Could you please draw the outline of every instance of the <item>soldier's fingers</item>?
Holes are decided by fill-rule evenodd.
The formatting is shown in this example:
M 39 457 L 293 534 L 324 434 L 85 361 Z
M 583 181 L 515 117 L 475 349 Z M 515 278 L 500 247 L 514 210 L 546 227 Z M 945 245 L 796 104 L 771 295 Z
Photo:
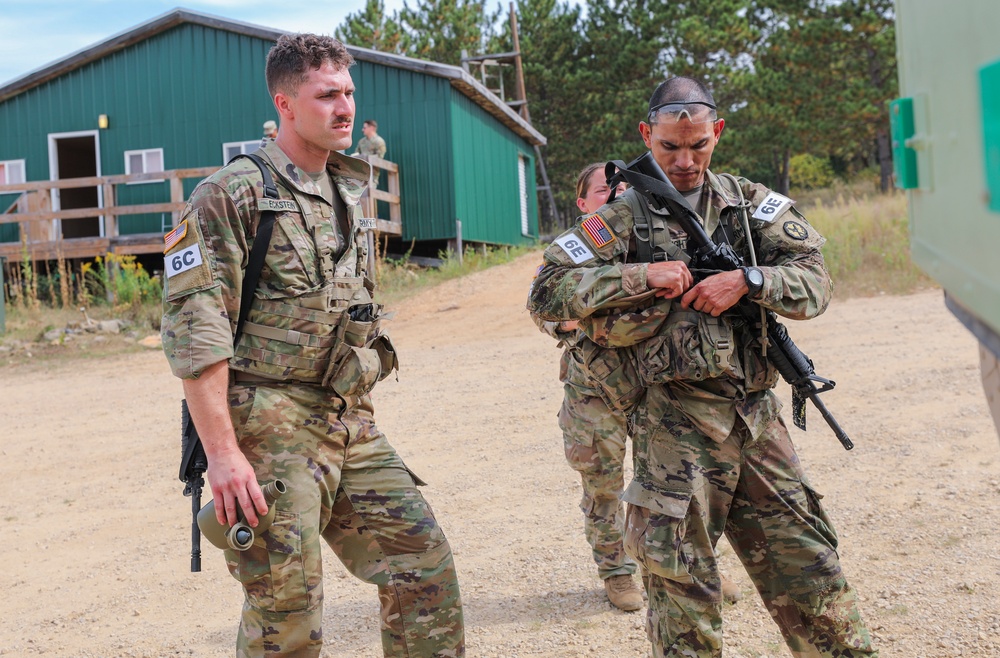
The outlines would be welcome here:
M 238 502 L 236 498 L 230 495 L 226 495 L 224 499 L 225 517 L 224 521 L 227 527 L 231 527 L 239 520 L 236 508 Z
M 263 516 L 268 513 L 268 507 L 266 499 L 260 487 L 255 480 L 249 488 L 249 491 L 256 513 Z
M 252 527 L 256 527 L 258 523 L 257 515 L 255 509 L 255 502 L 245 488 L 238 490 L 238 503 L 248 524 Z

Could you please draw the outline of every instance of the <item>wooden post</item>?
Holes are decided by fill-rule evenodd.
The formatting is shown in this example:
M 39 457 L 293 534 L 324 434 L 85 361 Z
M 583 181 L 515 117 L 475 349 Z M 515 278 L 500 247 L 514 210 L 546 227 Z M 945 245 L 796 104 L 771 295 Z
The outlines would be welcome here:
M 181 203 L 184 201 L 183 186 L 183 180 L 173 171 L 170 180 L 170 199 L 171 203 Z M 177 226 L 180 221 L 180 211 L 173 211 L 171 214 L 172 224 L 172 228 Z
M 113 184 L 106 182 L 102 184 L 105 215 L 105 237 L 112 239 L 118 237 L 118 217 L 116 213 L 116 204 L 114 188 Z

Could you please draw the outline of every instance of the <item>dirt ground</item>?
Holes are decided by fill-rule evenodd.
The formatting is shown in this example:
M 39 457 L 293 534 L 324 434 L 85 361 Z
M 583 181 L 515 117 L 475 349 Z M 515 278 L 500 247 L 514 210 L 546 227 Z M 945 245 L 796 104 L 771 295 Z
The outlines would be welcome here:
M 190 505 L 178 480 L 180 385 L 157 350 L 89 360 L 71 359 L 0 367 L 0 510 L 4 539 L 0 544 L 0 611 L 0 655 L 79 657 L 231 656 L 242 595 L 216 548 L 203 541 L 203 572 L 189 573 Z M 565 463 L 556 415 L 562 397 L 555 342 L 537 331 L 523 307 L 537 254 L 424 292 L 398 305 L 391 332 L 402 356 L 399 381 L 386 380 L 375 391 L 378 422 L 412 469 L 431 484 L 424 490 L 453 546 L 462 585 L 469 657 L 626 657 L 648 655 L 642 613 L 621 613 L 607 604 L 582 532 L 578 477 Z M 863 597 L 862 610 L 885 657 L 1000 656 L 1000 553 L 996 546 L 1000 524 L 1000 448 L 980 386 L 975 339 L 945 310 L 940 290 L 912 295 L 835 301 L 824 316 L 808 323 L 790 323 L 789 332 L 838 388 L 823 397 L 858 446 L 846 453 L 812 408 L 808 434 L 792 430 L 799 452 L 841 535 L 841 558 L 849 579 Z M 326 554 L 325 658 L 380 657 L 375 589 L 354 580 L 330 553 Z M 725 611 L 725 658 L 789 656 L 725 540 L 720 546 L 726 570 L 743 588 L 745 598 Z

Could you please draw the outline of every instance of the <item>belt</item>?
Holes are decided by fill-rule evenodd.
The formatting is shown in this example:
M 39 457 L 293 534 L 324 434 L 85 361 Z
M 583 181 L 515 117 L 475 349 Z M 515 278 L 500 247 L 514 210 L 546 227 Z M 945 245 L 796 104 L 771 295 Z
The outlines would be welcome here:
M 234 382 L 244 384 L 268 384 L 277 385 L 291 383 L 284 380 L 279 380 L 241 371 L 232 371 Z

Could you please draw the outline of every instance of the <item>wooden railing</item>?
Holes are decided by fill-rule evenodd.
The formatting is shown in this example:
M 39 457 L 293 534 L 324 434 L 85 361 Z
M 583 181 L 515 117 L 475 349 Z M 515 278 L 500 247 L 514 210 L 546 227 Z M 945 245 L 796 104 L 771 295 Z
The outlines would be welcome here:
M 376 187 L 378 180 L 374 175 L 370 181 L 369 192 L 362 199 L 362 209 L 365 217 L 377 218 L 376 227 L 379 232 L 395 236 L 402 236 L 402 226 L 400 200 L 399 168 L 396 163 L 371 155 L 359 156 L 366 160 L 376 169 L 386 172 L 387 190 L 383 190 Z M 378 218 L 377 201 L 384 201 L 388 203 L 389 209 L 389 219 Z
M 18 199 L 0 217 L 0 224 L 19 223 L 21 242 L 0 243 L 0 255 L 12 261 L 20 261 L 25 247 L 31 260 L 50 260 L 58 258 L 87 258 L 108 253 L 137 254 L 162 252 L 163 232 L 123 235 L 119 231 L 118 220 L 119 216 L 152 213 L 171 213 L 173 226 L 179 221 L 179 215 L 185 205 L 183 180 L 194 178 L 201 179 L 217 171 L 218 167 L 202 167 L 141 174 L 115 175 L 20 183 L 0 186 L 0 194 L 19 194 Z M 169 182 L 170 202 L 120 206 L 116 204 L 116 187 L 124 184 L 152 180 Z M 51 191 L 58 190 L 97 187 L 102 188 L 103 202 L 101 207 L 53 210 Z M 95 218 L 104 217 L 104 235 L 75 238 L 63 238 L 58 222 Z
M 163 247 L 163 232 L 120 235 L 118 220 L 120 216 L 153 213 L 172 213 L 171 226 L 176 226 L 186 203 L 183 183 L 184 179 L 202 179 L 217 171 L 220 167 L 202 167 L 141 174 L 115 175 L 0 185 L 0 195 L 19 194 L 18 198 L 0 215 L 0 224 L 20 223 L 20 242 L 0 243 L 0 256 L 12 261 L 20 261 L 26 248 L 29 260 L 53 260 L 59 258 L 90 258 L 107 253 L 128 254 L 160 253 Z M 362 200 L 364 217 L 377 218 L 376 231 L 398 236 L 402 233 L 400 202 L 399 169 L 396 163 L 373 156 L 364 156 L 371 164 L 386 173 L 388 191 L 371 187 Z M 166 181 L 169 185 L 170 202 L 127 205 L 121 206 L 116 204 L 116 186 L 143 181 Z M 103 202 L 101 207 L 53 210 L 51 191 L 56 190 L 97 187 L 102 188 Z M 103 236 L 63 238 L 59 222 L 96 218 L 104 217 Z M 389 219 L 377 217 L 377 201 L 387 202 L 389 209 Z

